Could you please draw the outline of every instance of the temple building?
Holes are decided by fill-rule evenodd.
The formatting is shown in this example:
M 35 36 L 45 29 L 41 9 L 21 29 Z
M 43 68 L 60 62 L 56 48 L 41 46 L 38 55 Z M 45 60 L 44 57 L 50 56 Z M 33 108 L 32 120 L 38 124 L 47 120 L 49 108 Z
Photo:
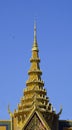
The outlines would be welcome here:
M 8 111 L 10 115 L 10 120 L 0 120 L 0 130 L 72 130 L 72 121 L 64 120 L 60 120 L 59 117 L 62 111 L 62 107 L 59 112 L 60 113 L 56 113 L 56 111 L 54 110 L 52 105 L 49 100 L 49 97 L 47 97 L 47 93 L 44 87 L 44 83 L 41 77 L 42 73 L 41 68 L 40 70 L 40 65 L 39 50 L 37 41 L 36 32 L 36 23 L 34 26 L 34 39 L 32 49 L 32 55 L 30 59 L 30 64 L 31 62 L 30 68 L 28 72 L 28 80 L 26 82 L 26 86 L 23 92 L 23 95 L 21 99 L 19 104 L 18 105 L 17 109 L 15 109 L 13 113 L 11 112 L 9 107 L 8 106 Z

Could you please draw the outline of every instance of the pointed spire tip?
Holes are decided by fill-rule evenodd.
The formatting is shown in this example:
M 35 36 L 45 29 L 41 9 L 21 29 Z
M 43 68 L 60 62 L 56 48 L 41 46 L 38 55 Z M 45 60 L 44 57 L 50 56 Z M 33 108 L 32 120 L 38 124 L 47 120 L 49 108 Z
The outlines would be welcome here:
M 37 42 L 36 33 L 36 20 L 34 23 L 34 42 Z
M 34 21 L 34 39 L 33 46 L 32 50 L 34 50 L 38 51 L 37 39 L 36 34 L 36 21 Z

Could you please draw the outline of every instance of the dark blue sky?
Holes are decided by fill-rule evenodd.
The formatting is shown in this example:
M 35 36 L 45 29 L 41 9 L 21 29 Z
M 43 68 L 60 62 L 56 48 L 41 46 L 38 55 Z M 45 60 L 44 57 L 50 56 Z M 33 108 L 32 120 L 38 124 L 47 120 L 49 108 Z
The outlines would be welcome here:
M 39 53 L 40 59 L 41 57 L 41 62 L 40 66 L 43 73 L 42 79 L 44 80 L 45 84 L 45 88 L 47 92 L 48 97 L 49 95 L 50 101 L 58 113 L 61 105 L 63 106 L 63 112 L 61 116 L 61 119 L 72 119 L 72 66 L 72 0 L 59 0 L 61 1 L 55 0 L 3 0 L 1 1 L 0 2 L 0 119 L 8 119 L 9 117 L 7 110 L 7 107 L 9 103 L 11 107 L 11 111 L 14 111 L 15 108 L 17 108 L 17 104 L 19 103 L 21 98 L 23 94 L 23 89 L 24 89 L 26 85 L 25 84 L 28 77 L 27 73 L 30 67 L 29 58 L 30 60 L 31 54 L 31 50 L 33 42 L 33 36 L 34 20 L 36 20 L 37 26 L 37 39 L 39 47 L 40 52 Z

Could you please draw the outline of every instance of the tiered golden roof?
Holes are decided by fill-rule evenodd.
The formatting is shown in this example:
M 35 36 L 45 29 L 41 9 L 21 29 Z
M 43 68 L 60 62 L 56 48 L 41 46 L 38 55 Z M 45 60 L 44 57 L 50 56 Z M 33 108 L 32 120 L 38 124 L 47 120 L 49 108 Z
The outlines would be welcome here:
M 40 64 L 40 59 L 38 54 L 39 52 L 37 41 L 36 34 L 36 23 L 34 26 L 34 40 L 32 50 L 32 56 L 30 60 L 31 64 L 30 68 L 28 72 L 29 77 L 26 83 L 26 88 L 24 89 L 23 98 L 22 96 L 21 101 L 18 105 L 18 110 L 15 110 L 14 115 L 18 120 L 18 122 L 24 122 L 25 119 L 33 109 L 36 109 L 42 112 L 53 112 L 51 103 L 49 103 L 49 99 L 46 94 L 46 90 L 44 88 L 44 83 L 42 79 L 41 80 L 42 71 L 40 69 L 39 62 Z

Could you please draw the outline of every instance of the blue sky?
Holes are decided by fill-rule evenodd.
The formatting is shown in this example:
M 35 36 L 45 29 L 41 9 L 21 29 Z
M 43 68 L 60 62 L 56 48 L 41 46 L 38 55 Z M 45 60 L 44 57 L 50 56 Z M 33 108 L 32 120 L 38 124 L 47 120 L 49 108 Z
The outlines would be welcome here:
M 50 101 L 53 105 L 53 106 L 58 113 L 60 109 L 60 105 L 62 105 L 63 109 L 63 110 L 62 114 L 60 118 L 63 119 L 72 119 L 72 66 L 72 0 L 59 0 L 61 1 L 55 0 L 23 0 L 4 0 L 0 1 L 0 119 L 9 119 L 9 114 L 8 116 L 7 107 L 9 103 L 12 113 L 16 107 L 17 109 L 17 104 L 19 103 L 21 98 L 23 94 L 23 89 L 25 88 L 26 84 L 25 84 L 28 77 L 27 73 L 30 67 L 30 63 L 29 60 L 31 56 L 31 50 L 33 42 L 33 36 L 34 20 L 36 20 L 37 26 L 37 38 L 39 49 L 39 55 L 41 59 L 41 63 L 40 66 L 43 73 L 42 78 L 44 80 L 45 84 L 45 88 L 47 91 L 47 96 L 49 96 Z

